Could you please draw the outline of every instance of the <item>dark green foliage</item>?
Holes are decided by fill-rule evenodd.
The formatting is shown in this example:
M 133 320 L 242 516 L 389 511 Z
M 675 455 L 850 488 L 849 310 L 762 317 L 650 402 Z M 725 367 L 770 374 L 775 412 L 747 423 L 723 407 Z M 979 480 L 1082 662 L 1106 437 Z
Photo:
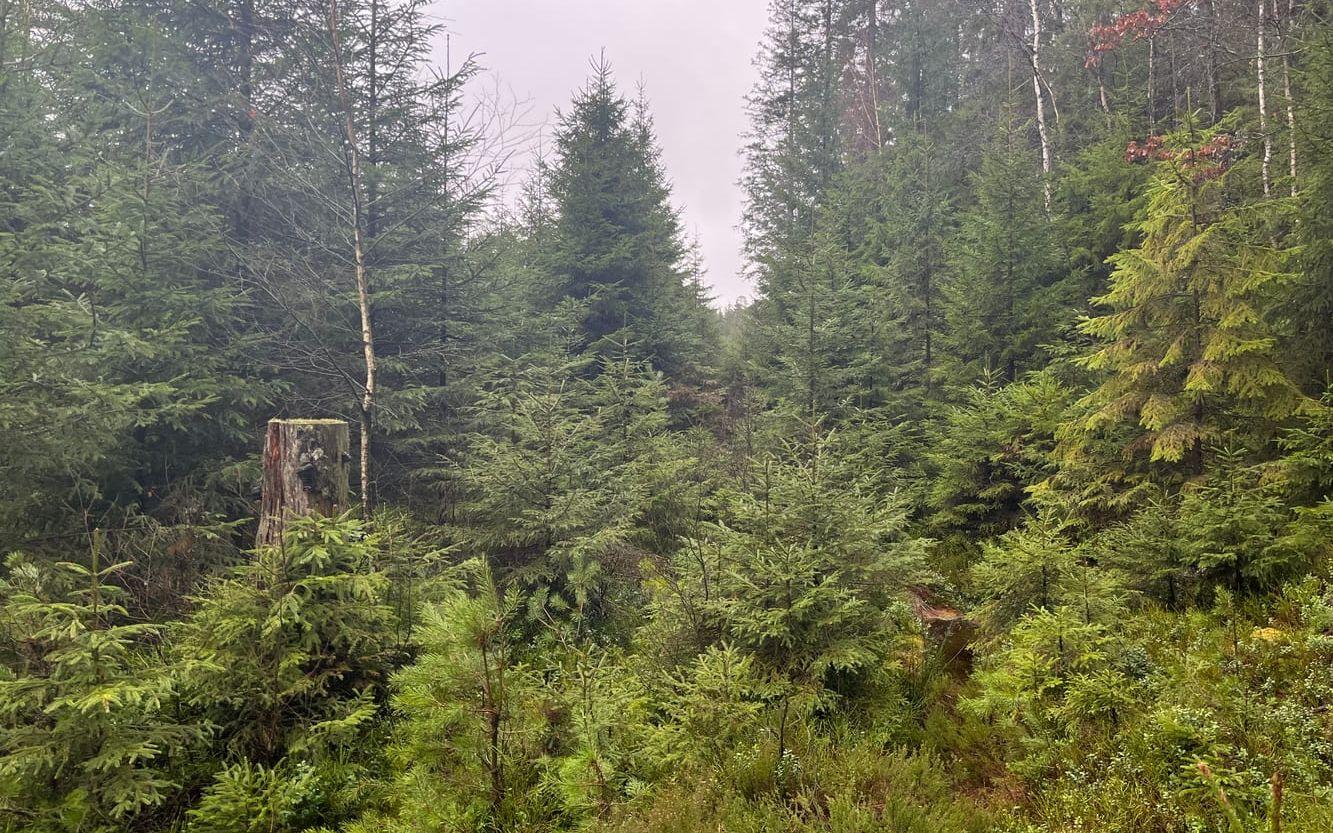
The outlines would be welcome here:
M 260 550 L 255 560 L 205 588 L 194 611 L 176 628 L 174 660 L 181 672 L 181 698 L 204 721 L 216 727 L 216 742 L 232 755 L 270 766 L 288 754 L 317 756 L 356 741 L 375 718 L 389 672 L 402 649 L 400 628 L 388 603 L 388 580 L 376 564 L 381 541 L 369 535 L 364 523 L 345 518 L 317 518 L 293 524 L 281 547 Z
M 1333 402 L 1329 401 L 1331 36 L 1324 6 L 1232 0 L 975 4 L 938 0 L 774 0 L 748 108 L 742 228 L 757 299 L 720 313 L 710 308 L 700 253 L 683 232 L 647 100 L 620 93 L 604 59 L 556 120 L 555 147 L 510 194 L 507 165 L 527 158 L 519 116 L 476 88 L 482 70 L 472 58 L 440 66 L 449 11 L 418 0 L 0 1 L 0 831 L 49 833 L 726 831 L 1323 832 L 1333 828 L 1333 595 Z M 295 518 L 282 545 L 251 552 L 262 425 L 275 415 L 352 421 L 367 452 L 358 504 L 340 517 Z
M 1191 568 L 1179 502 L 1161 497 L 1146 503 L 1135 515 L 1123 522 L 1108 527 L 1096 537 L 1093 546 L 1098 563 L 1120 571 L 1135 589 L 1174 609 L 1189 599 L 1197 577 Z
M 933 469 L 926 503 L 935 511 L 930 523 L 942 529 L 963 528 L 998 534 L 1016 525 L 1030 502 L 1027 491 L 1053 473 L 1055 436 L 1067 413 L 1071 395 L 1052 375 L 1043 373 L 1001 387 L 998 372 L 987 372 L 958 405 L 947 407 L 928 455 Z
M 213 467 L 243 434 L 249 410 L 265 401 L 272 388 L 263 376 L 245 380 L 235 371 L 231 346 L 218 350 L 238 314 L 244 294 L 213 271 L 226 255 L 220 211 L 199 195 L 211 192 L 210 171 L 198 159 L 170 153 L 170 137 L 191 129 L 196 113 L 171 95 L 188 73 L 173 42 L 155 30 L 145 9 L 100 8 L 64 22 L 61 8 L 33 18 L 26 4 L 0 6 L 0 52 L 17 60 L 0 81 L 0 180 L 0 299 L 0 328 L 5 333 L 0 353 L 0 432 L 25 441 L 6 444 L 0 515 L 4 535 L 65 532 L 72 528 L 60 519 L 91 510 L 113 528 L 138 511 L 157 507 L 177 480 Z
M 886 361 L 877 371 L 874 384 L 887 386 L 894 392 L 881 395 L 901 408 L 911 410 L 915 399 L 938 383 L 938 366 L 944 346 L 945 288 L 949 271 L 947 253 L 954 234 L 958 178 L 947 148 L 909 133 L 898 148 L 871 159 L 850 173 L 849 194 L 834 204 L 849 215 L 848 238 L 859 243 L 854 253 L 864 277 L 875 290 L 873 296 L 884 305 L 875 311 Z
M 1281 335 L 1290 341 L 1292 355 L 1301 369 L 1300 379 L 1309 381 L 1305 392 L 1313 396 L 1329 383 L 1333 367 L 1333 342 L 1328 327 L 1321 324 L 1333 316 L 1333 229 L 1327 208 L 1333 198 L 1333 141 L 1327 132 L 1315 126 L 1328 123 L 1333 92 L 1333 36 L 1330 32 L 1327 10 L 1320 10 L 1302 34 L 1301 44 L 1308 50 L 1304 63 L 1296 65 L 1303 92 L 1296 103 L 1300 120 L 1296 135 L 1299 172 L 1296 194 L 1300 212 L 1297 234 L 1301 245 L 1300 261 L 1303 268 L 1295 275 L 1296 285 L 1283 319 L 1286 330 Z
M 14 817 L 22 820 L 22 829 L 36 831 L 117 830 L 164 804 L 178 785 L 169 770 L 169 758 L 208 734 L 209 723 L 180 717 L 177 685 L 144 642 L 159 634 L 160 626 L 130 622 L 119 600 L 122 590 L 109 582 L 126 564 L 100 565 L 101 533 L 92 538 L 92 566 L 65 562 L 48 569 L 14 553 L 8 559 L 9 578 L 0 589 L 3 593 L 5 671 L 0 683 L 0 808 L 8 830 Z
M 619 351 L 601 358 L 574 358 L 560 350 L 505 363 L 479 399 L 476 411 L 478 427 L 459 480 L 468 500 L 461 506 L 459 540 L 508 568 L 533 592 L 532 609 L 592 621 L 620 617 L 625 584 L 614 579 L 635 569 L 646 548 L 675 541 L 686 491 L 679 479 L 692 467 L 689 457 L 666 429 L 668 417 L 665 389 L 661 375 L 632 358 L 624 344 Z
M 1309 566 L 1309 556 L 1296 542 L 1281 533 L 1294 516 L 1272 484 L 1260 482 L 1254 471 L 1244 465 L 1241 452 L 1231 447 L 1218 452 L 1216 469 L 1205 483 L 1186 492 L 1181 504 L 1181 531 L 1185 537 L 1187 558 L 1204 580 L 1226 586 L 1236 593 L 1275 586 L 1280 580 L 1299 573 Z
M 549 191 L 556 216 L 550 242 L 542 254 L 553 300 L 572 298 L 585 303 L 580 328 L 580 347 L 604 353 L 618 343 L 629 343 L 639 358 L 649 360 L 655 367 L 684 377 L 695 373 L 711 340 L 706 321 L 709 316 L 688 272 L 687 251 L 676 213 L 669 203 L 669 192 L 645 102 L 630 103 L 616 88 L 608 65 L 603 61 L 562 118 L 556 138 L 556 157 L 550 171 Z
M 1060 276 L 1053 230 L 1042 203 L 1042 190 L 1032 155 L 1017 145 L 1018 127 L 1011 119 L 987 146 L 972 185 L 976 203 L 960 220 L 957 245 L 953 247 L 947 286 L 946 316 L 949 324 L 949 352 L 954 380 L 966 383 L 987 371 L 999 372 L 1007 382 L 1041 366 L 1038 350 L 1053 337 L 1064 314 L 1054 285 Z

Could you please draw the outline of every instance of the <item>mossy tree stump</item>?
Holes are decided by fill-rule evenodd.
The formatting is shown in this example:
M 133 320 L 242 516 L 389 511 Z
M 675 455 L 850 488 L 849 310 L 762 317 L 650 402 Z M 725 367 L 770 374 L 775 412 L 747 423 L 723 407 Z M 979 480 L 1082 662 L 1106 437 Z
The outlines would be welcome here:
M 280 544 L 287 520 L 292 517 L 312 514 L 331 515 L 342 511 L 349 503 L 349 429 L 346 422 L 330 419 L 272 419 L 268 424 L 263 456 L 260 517 L 256 544 L 261 547 Z

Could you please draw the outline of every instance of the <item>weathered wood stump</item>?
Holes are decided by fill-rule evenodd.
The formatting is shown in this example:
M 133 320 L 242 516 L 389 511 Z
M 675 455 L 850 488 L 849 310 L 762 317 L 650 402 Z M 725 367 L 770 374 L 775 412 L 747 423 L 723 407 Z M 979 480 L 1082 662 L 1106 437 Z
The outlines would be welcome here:
M 331 515 L 343 510 L 349 502 L 349 430 L 346 422 L 330 419 L 272 419 L 268 424 L 264 450 L 260 516 L 256 546 L 280 545 L 287 520 L 292 517 L 312 514 Z
M 911 589 L 911 607 L 922 625 L 923 634 L 943 660 L 946 668 L 957 675 L 965 674 L 970 670 L 972 658 L 972 643 L 977 634 L 977 623 L 958 610 L 937 600 L 929 590 L 919 587 Z

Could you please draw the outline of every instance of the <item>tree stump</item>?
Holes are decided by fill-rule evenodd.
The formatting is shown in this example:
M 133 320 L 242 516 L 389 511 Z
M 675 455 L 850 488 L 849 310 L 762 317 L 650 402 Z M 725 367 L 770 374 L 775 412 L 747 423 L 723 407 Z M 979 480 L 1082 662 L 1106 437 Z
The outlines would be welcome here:
M 288 518 L 313 514 L 331 515 L 343 510 L 349 502 L 349 430 L 346 422 L 330 419 L 272 419 L 268 424 L 264 450 L 260 516 L 256 546 L 279 546 Z

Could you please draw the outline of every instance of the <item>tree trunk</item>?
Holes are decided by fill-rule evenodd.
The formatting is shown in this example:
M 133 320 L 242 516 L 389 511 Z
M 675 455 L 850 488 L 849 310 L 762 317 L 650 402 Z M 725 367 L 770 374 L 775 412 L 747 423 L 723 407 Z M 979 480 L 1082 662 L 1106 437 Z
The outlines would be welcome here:
M 1156 43 L 1155 34 L 1151 33 L 1148 36 L 1147 89 L 1147 97 L 1146 104 L 1148 131 L 1150 135 L 1155 133 L 1156 120 L 1155 101 L 1155 94 L 1156 82 L 1155 76 L 1156 66 Z
M 1286 20 L 1279 22 L 1279 39 L 1282 49 L 1282 61 L 1284 96 L 1286 105 L 1286 124 L 1288 132 L 1290 191 L 1291 196 L 1297 196 L 1297 142 L 1294 101 L 1292 91 L 1290 58 L 1292 46 L 1289 35 L 1295 19 L 1295 0 L 1288 0 Z M 1276 18 L 1278 9 L 1275 0 L 1274 7 Z
M 346 508 L 349 498 L 349 432 L 347 424 L 341 420 L 323 419 L 291 420 L 273 419 L 268 424 L 263 457 L 263 473 L 260 520 L 256 543 L 258 547 L 280 545 L 287 520 L 292 517 L 314 514 L 333 515 Z
M 865 67 L 870 123 L 874 136 L 875 150 L 880 150 L 885 146 L 880 114 L 880 103 L 878 93 L 879 82 L 877 69 L 878 49 L 878 0 L 870 0 L 867 10 L 867 29 Z
M 1032 72 L 1032 82 L 1035 98 L 1037 128 L 1040 142 L 1043 177 L 1043 193 L 1044 207 L 1049 215 L 1051 208 L 1052 195 L 1051 191 L 1052 155 L 1042 90 L 1040 56 L 1042 29 L 1037 0 L 1029 0 L 1032 28 L 1031 52 Z
M 330 0 L 327 20 L 332 51 L 334 78 L 343 119 L 346 170 L 351 200 L 351 216 L 354 269 L 360 319 L 365 374 L 359 416 L 360 438 L 360 476 L 361 498 L 367 517 L 372 512 L 374 503 L 371 452 L 377 384 L 377 368 L 365 241 L 363 200 L 364 186 L 352 100 L 345 76 L 339 29 L 340 24 L 337 1 Z
M 1204 38 L 1203 49 L 1209 100 L 1210 124 L 1216 124 L 1221 117 L 1223 109 L 1217 63 L 1217 42 L 1218 14 L 1211 0 L 1204 0 L 1201 7 L 1207 18 L 1204 28 Z
M 1102 62 L 1097 65 L 1095 72 L 1097 77 L 1099 102 L 1101 108 L 1106 118 L 1106 123 L 1108 130 L 1112 127 L 1112 122 L 1111 118 L 1112 114 L 1106 87 L 1104 62 Z
M 253 149 L 251 144 L 257 115 L 254 103 L 254 37 L 255 33 L 254 0 L 241 0 L 235 22 L 239 53 L 239 112 L 237 118 L 239 133 L 238 148 L 241 160 L 237 199 L 234 208 L 233 229 L 240 251 L 247 254 L 252 235 L 253 209 L 253 189 L 251 156 Z M 243 272 L 244 254 L 237 264 L 238 276 Z
M 1259 119 L 1263 145 L 1263 152 L 1261 170 L 1263 192 L 1266 197 L 1271 194 L 1271 173 L 1272 139 L 1268 123 L 1267 114 L 1265 65 L 1266 59 L 1266 38 L 1267 0 L 1259 0 L 1258 6 L 1257 47 L 1257 56 L 1256 60 L 1257 74 Z

